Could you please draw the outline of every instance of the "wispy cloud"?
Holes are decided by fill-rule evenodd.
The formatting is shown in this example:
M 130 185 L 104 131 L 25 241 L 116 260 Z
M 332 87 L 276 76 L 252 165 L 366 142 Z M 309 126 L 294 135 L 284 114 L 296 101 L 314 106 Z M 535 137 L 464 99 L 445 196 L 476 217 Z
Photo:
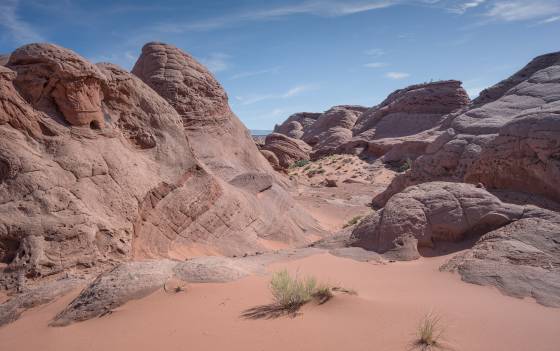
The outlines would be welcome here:
M 266 100 L 277 99 L 285 99 L 297 96 L 305 92 L 315 90 L 320 87 L 316 84 L 301 84 L 293 87 L 283 93 L 277 94 L 253 94 L 245 96 L 235 96 L 236 100 L 242 105 L 249 105 Z
M 229 27 L 245 22 L 253 22 L 278 19 L 287 16 L 303 14 L 330 17 L 338 17 L 390 7 L 401 2 L 403 0 L 369 0 L 353 1 L 331 0 L 309 0 L 296 4 L 290 5 L 256 9 L 251 11 L 234 13 L 229 15 L 184 24 L 170 23 L 164 23 L 159 25 L 154 28 L 162 32 L 179 33 L 190 31 L 205 31 Z
M 4 27 L 8 32 L 7 39 L 19 45 L 32 42 L 38 42 L 45 41 L 43 37 L 28 23 L 21 19 L 17 12 L 19 4 L 19 0 L 3 0 L 0 4 L 0 26 Z
M 466 12 L 471 9 L 473 9 L 485 3 L 487 1 L 485 0 L 471 0 L 469 1 L 465 1 L 455 5 L 448 8 L 449 11 L 460 14 L 464 14 Z
M 280 69 L 280 67 L 273 67 L 271 68 L 253 71 L 242 72 L 235 74 L 230 77 L 231 80 L 235 80 L 245 78 L 261 75 L 265 74 L 278 73 Z
M 206 57 L 200 59 L 201 63 L 207 67 L 211 72 L 215 73 L 227 70 L 230 66 L 229 59 L 232 58 L 228 55 L 223 53 L 214 53 Z
M 551 17 L 546 19 L 539 22 L 541 24 L 546 24 L 558 21 L 560 21 L 560 16 L 553 16 L 555 17 Z
M 364 64 L 364 67 L 369 68 L 380 68 L 388 66 L 388 63 L 382 62 L 372 62 Z
M 364 53 L 369 56 L 376 57 L 374 58 L 380 57 L 386 54 L 386 51 L 382 49 L 378 48 L 373 48 L 365 51 Z
M 485 16 L 491 19 L 509 22 L 516 21 L 521 21 L 541 19 L 543 18 L 552 19 L 559 15 L 560 15 L 560 3 L 555 0 L 540 0 L 532 1 L 525 0 L 521 1 L 501 1 L 494 3 L 484 15 Z
M 385 75 L 386 77 L 391 79 L 398 80 L 404 79 L 409 77 L 410 75 L 409 73 L 401 72 L 387 72 Z

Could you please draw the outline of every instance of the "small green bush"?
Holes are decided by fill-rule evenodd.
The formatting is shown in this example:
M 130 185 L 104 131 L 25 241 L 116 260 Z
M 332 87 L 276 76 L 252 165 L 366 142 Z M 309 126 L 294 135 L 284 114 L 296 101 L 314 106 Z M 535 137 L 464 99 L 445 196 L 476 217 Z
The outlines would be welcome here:
M 408 157 L 397 169 L 397 171 L 400 173 L 406 172 L 408 170 L 412 168 L 412 160 L 409 158 Z
M 289 167 L 292 168 L 297 168 L 302 167 L 310 163 L 310 161 L 308 160 L 298 160 Z
M 292 278 L 286 270 L 275 272 L 272 277 L 270 284 L 270 288 L 276 304 L 286 309 L 291 309 L 289 310 L 297 309 L 312 299 L 316 289 L 316 280 L 312 277 L 308 277 L 304 279 Z

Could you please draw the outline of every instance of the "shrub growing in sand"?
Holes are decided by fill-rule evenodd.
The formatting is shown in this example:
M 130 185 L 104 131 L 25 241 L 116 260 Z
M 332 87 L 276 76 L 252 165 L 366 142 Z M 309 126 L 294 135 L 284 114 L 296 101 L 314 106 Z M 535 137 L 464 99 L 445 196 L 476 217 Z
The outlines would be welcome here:
M 441 325 L 441 318 L 437 315 L 431 312 L 426 315 L 423 318 L 420 322 L 417 328 L 417 336 L 416 345 L 420 347 L 421 350 L 427 351 L 436 349 L 439 345 L 439 341 L 441 338 L 443 333 L 443 329 Z
M 298 309 L 303 305 L 314 299 L 320 304 L 325 303 L 333 297 L 333 292 L 334 288 L 326 284 L 318 284 L 314 277 L 307 277 L 303 279 L 290 276 L 286 269 L 273 274 L 270 284 L 270 288 L 276 305 L 284 309 L 293 311 Z

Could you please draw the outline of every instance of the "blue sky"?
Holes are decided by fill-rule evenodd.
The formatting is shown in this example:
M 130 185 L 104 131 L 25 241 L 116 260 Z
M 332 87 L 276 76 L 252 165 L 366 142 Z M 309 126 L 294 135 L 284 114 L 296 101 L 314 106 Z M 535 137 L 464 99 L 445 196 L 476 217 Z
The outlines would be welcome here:
M 269 129 L 292 113 L 302 111 L 323 111 L 336 104 L 356 104 L 372 106 L 380 102 L 392 91 L 415 83 L 439 79 L 460 79 L 471 96 L 516 71 L 537 55 L 560 50 L 560 0 L 317 0 L 256 1 L 252 0 L 158 1 L 0 0 L 0 53 L 7 53 L 28 42 L 52 42 L 72 49 L 94 62 L 109 61 L 131 69 L 144 42 L 156 40 L 171 43 L 190 53 L 211 69 L 229 94 L 231 107 L 248 127 L 254 129 Z

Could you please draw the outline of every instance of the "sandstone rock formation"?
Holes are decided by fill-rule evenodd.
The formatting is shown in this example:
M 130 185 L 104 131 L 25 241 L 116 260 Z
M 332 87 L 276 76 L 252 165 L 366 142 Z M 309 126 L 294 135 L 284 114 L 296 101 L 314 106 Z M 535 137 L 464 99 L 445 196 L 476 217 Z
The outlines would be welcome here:
M 280 167 L 285 169 L 291 166 L 295 162 L 302 160 L 309 160 L 310 158 L 309 154 L 311 151 L 311 147 L 301 140 L 288 137 L 282 134 L 272 133 L 267 136 L 265 140 L 265 144 L 262 151 L 269 151 L 273 153 L 278 160 Z
M 420 258 L 419 249 L 436 246 L 442 242 L 458 242 L 481 236 L 472 249 L 456 256 L 441 269 L 458 271 L 465 281 L 485 285 L 495 285 L 507 294 L 519 297 L 532 296 L 540 303 L 552 306 L 560 306 L 560 214 L 529 205 L 523 206 L 505 203 L 483 189 L 470 184 L 441 182 L 429 182 L 407 188 L 390 199 L 383 209 L 368 216 L 352 231 L 352 244 L 381 253 L 387 258 L 406 260 Z
M 352 130 L 355 137 L 342 149 L 347 152 L 366 152 L 377 157 L 382 156 L 396 147 L 401 147 L 399 156 L 393 155 L 392 160 L 396 159 L 415 158 L 423 153 L 428 143 L 436 137 L 437 133 L 430 130 L 440 125 L 444 120 L 444 116 L 467 106 L 470 101 L 460 82 L 452 80 L 414 85 L 394 92 L 387 97 L 381 104 L 366 111 L 357 121 Z
M 388 162 L 413 159 L 424 153 L 427 147 L 442 131 L 436 130 L 446 119 L 447 114 L 463 109 L 471 102 L 460 81 L 450 80 L 414 85 L 393 92 L 380 104 L 369 109 L 361 106 L 336 106 L 322 114 L 301 113 L 290 116 L 282 125 L 276 126 L 275 131 L 293 138 L 301 139 L 313 147 L 311 155 L 313 159 L 335 153 L 363 154 L 376 157 L 386 156 Z
M 172 105 L 181 116 L 187 137 L 195 155 L 217 175 L 227 181 L 242 173 L 254 171 L 273 173 L 271 167 L 266 160 L 261 156 L 252 140 L 249 132 L 229 108 L 227 95 L 221 86 L 207 69 L 186 53 L 171 45 L 153 42 L 145 45 L 142 49 L 142 54 L 131 71 Z
M 93 65 L 72 51 L 51 44 L 31 44 L 16 50 L 10 57 L 7 67 L 0 67 L 0 282 L 3 288 L 23 290 L 61 275 L 82 276 L 99 272 L 131 258 L 181 258 L 212 253 L 239 254 L 249 250 L 265 250 L 272 240 L 295 245 L 306 243 L 308 234 L 317 233 L 314 220 L 295 204 L 284 188 L 282 181 L 251 141 L 244 128 L 230 111 L 223 91 L 202 66 L 187 60 L 179 63 L 187 77 L 178 84 L 181 98 L 171 104 L 135 76 L 111 64 Z M 152 44 L 144 49 L 151 54 Z M 208 166 L 199 159 L 209 161 Z M 207 137 L 208 143 L 200 142 Z
M 521 298 L 526 297 L 535 298 L 537 302 L 547 306 L 560 307 L 560 232 L 559 215 L 554 218 L 524 218 L 484 235 L 475 245 L 472 249 L 456 256 L 443 266 L 441 270 L 457 271 L 464 281 L 481 285 L 490 285 L 495 286 L 505 294 Z
M 509 78 L 488 89 L 467 110 L 448 115 L 441 128 L 443 132 L 427 147 L 424 154 L 417 159 L 405 179 L 398 179 L 388 191 L 373 201 L 379 208 L 394 194 L 408 185 L 431 180 L 442 180 L 465 181 L 473 183 L 483 182 L 487 187 L 537 193 L 558 201 L 560 197 L 556 184 L 560 181 L 559 145 L 560 107 L 560 86 L 557 82 L 560 71 L 560 53 L 553 53 L 536 58 L 524 68 Z
M 226 282 L 236 280 L 257 271 L 257 265 L 239 260 L 221 257 L 203 257 L 183 262 L 164 260 L 123 263 L 111 271 L 101 275 L 85 289 L 63 310 L 56 316 L 50 325 L 57 326 L 62 326 L 104 315 L 128 301 L 146 296 L 155 291 L 162 288 L 166 282 L 172 279 L 177 279 L 186 283 L 207 283 Z

